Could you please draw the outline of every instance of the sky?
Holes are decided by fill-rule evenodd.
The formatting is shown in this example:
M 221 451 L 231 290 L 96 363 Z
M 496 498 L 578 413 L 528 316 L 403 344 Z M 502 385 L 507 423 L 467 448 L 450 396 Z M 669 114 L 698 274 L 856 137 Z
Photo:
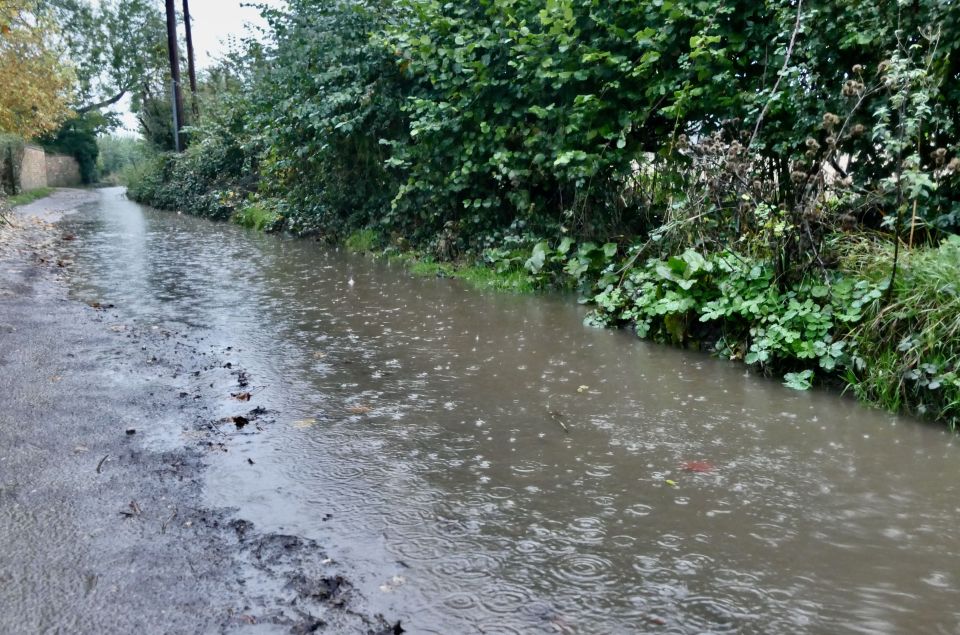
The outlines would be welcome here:
M 257 9 L 249 4 L 251 0 L 190 0 L 189 5 L 192 21 L 192 32 L 195 54 L 195 61 L 198 72 L 214 63 L 225 48 L 224 41 L 231 36 L 239 36 L 244 34 L 247 25 L 266 26 Z M 138 132 L 138 125 L 135 118 L 129 110 L 130 103 L 128 98 L 118 104 L 125 131 L 130 134 Z M 284 0 L 255 0 L 256 4 L 263 4 L 275 7 L 284 6 Z M 174 0 L 178 11 L 182 9 L 182 0 Z M 181 57 L 185 59 L 186 51 L 182 46 Z M 180 28 L 182 40 L 183 24 Z
M 192 0 L 189 5 L 192 18 L 192 34 L 194 42 L 195 58 L 198 70 L 208 66 L 216 59 L 222 47 L 221 43 L 229 36 L 243 34 L 245 25 L 249 23 L 258 26 L 265 26 L 265 22 L 261 19 L 257 9 L 248 5 L 249 0 Z M 282 6 L 282 0 L 256 0 L 256 4 L 265 4 L 271 6 Z M 176 1 L 178 9 L 182 6 L 181 1 Z

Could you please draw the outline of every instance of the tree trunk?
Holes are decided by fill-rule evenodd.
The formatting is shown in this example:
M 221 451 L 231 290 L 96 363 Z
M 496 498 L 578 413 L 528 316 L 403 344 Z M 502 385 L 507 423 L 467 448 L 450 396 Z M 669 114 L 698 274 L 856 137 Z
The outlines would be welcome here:
M 175 123 L 174 137 L 175 141 L 175 150 L 179 152 L 182 145 L 179 140 L 180 132 L 183 125 L 183 103 L 180 82 L 180 73 L 174 0 L 165 0 L 168 48 L 173 86 L 173 103 Z
M 197 86 L 195 68 L 191 21 L 188 4 L 188 0 L 182 0 L 183 13 L 185 26 L 185 31 L 188 62 L 188 71 L 191 93 L 191 103 L 194 116 L 198 116 L 197 93 Z

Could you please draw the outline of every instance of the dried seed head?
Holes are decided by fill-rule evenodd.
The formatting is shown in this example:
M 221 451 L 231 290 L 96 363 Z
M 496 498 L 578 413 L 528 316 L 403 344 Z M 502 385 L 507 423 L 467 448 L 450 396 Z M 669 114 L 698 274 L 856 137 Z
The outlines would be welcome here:
M 816 140 L 809 136 L 805 141 L 806 147 L 812 150 L 816 150 L 819 149 L 820 145 Z
M 807 177 L 807 173 L 797 170 L 793 170 L 790 175 L 792 183 L 799 185 L 806 181 Z
M 823 115 L 822 122 L 823 127 L 829 130 L 831 130 L 840 123 L 840 117 L 832 113 L 828 112 Z
M 859 64 L 855 64 L 852 68 L 854 74 L 861 75 L 864 69 L 863 65 Z
M 960 158 L 955 157 L 947 164 L 945 169 L 949 172 L 955 174 L 960 173 Z
M 850 135 L 852 137 L 860 136 L 866 131 L 866 127 L 862 124 L 858 123 L 851 128 Z
M 842 228 L 847 231 L 852 231 L 856 229 L 857 223 L 857 219 L 853 215 L 847 214 L 842 214 L 839 218 Z
M 835 148 L 836 146 L 837 141 L 835 137 L 831 135 L 827 137 L 825 141 L 829 148 Z

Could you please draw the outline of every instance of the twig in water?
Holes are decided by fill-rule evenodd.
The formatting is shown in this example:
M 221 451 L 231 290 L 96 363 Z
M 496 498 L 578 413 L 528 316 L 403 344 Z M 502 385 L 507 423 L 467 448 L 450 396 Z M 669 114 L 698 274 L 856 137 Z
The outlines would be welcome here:
M 161 534 L 165 534 L 168 524 L 177 516 L 177 512 L 178 511 L 174 510 L 170 517 L 163 521 L 161 525 Z
M 100 474 L 103 465 L 109 456 L 110 455 L 104 455 L 100 460 L 97 465 L 96 469 L 96 473 Z
M 549 411 L 550 417 L 561 426 L 565 433 L 569 434 L 569 429 L 567 425 L 562 421 L 562 416 L 559 412 L 555 411 Z

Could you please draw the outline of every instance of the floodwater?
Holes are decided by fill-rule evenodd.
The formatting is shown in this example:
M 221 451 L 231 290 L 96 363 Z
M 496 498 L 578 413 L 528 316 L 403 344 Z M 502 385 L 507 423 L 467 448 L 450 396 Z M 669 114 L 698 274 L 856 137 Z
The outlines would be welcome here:
M 228 453 L 211 454 L 206 486 L 209 503 L 229 507 L 264 530 L 295 533 L 318 540 L 350 578 L 368 608 L 401 620 L 410 633 L 960 633 L 960 449 L 948 433 L 933 426 L 867 409 L 837 394 L 795 392 L 746 372 L 744 366 L 639 341 L 628 333 L 583 327 L 584 309 L 566 297 L 518 297 L 472 290 L 456 281 L 412 278 L 401 269 L 302 240 L 287 239 L 137 206 L 115 188 L 64 222 L 77 235 L 74 295 L 115 303 L 120 316 L 139 325 L 198 333 L 249 373 L 254 398 L 240 408 L 226 394 L 217 414 L 226 416 L 260 404 L 273 416 L 262 432 L 238 437 Z

